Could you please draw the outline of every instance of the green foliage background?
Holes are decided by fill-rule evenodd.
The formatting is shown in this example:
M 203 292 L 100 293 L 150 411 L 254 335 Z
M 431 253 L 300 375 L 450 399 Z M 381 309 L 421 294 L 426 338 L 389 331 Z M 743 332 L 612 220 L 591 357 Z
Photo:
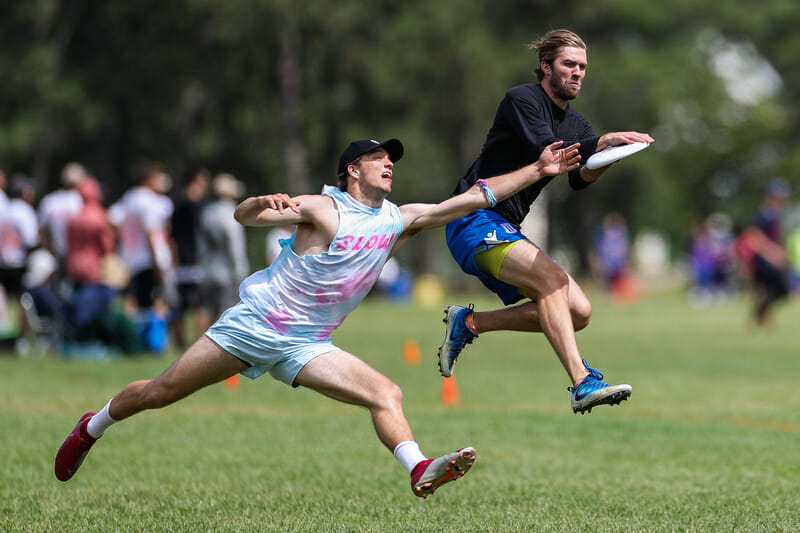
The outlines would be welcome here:
M 634 230 L 655 227 L 679 244 L 697 218 L 722 209 L 742 224 L 750 215 L 765 181 L 777 175 L 792 179 L 800 163 L 797 144 L 800 73 L 796 60 L 800 14 L 792 0 L 646 3 L 626 0 L 557 3 L 526 0 L 371 1 L 201 0 L 106 2 L 99 0 L 33 0 L 1 3 L 0 12 L 0 166 L 36 176 L 43 190 L 56 187 L 60 167 L 68 160 L 83 160 L 105 184 L 113 201 L 130 182 L 131 168 L 141 159 L 163 159 L 179 185 L 186 171 L 197 165 L 233 172 L 247 183 L 249 192 L 314 192 L 333 179 L 336 159 L 345 143 L 354 138 L 399 136 L 408 147 L 393 197 L 394 201 L 437 201 L 445 196 L 479 151 L 497 105 L 506 88 L 533 80 L 533 57 L 525 46 L 551 29 L 564 26 L 579 33 L 589 45 L 589 76 L 574 107 L 593 123 L 598 132 L 633 129 L 652 133 L 658 142 L 653 149 L 612 169 L 603 183 L 582 194 L 570 194 L 565 182 L 552 186 L 550 215 L 555 241 L 581 245 L 606 211 L 619 210 L 626 214 Z M 710 65 L 718 43 L 744 44 L 770 63 L 782 80 L 780 91 L 748 105 L 734 101 Z M 301 167 L 288 166 L 290 157 L 300 157 Z

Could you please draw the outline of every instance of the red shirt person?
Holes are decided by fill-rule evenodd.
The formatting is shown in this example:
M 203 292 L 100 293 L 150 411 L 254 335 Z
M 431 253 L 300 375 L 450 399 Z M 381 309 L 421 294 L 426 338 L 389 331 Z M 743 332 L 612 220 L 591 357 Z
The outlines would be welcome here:
M 77 188 L 84 202 L 82 210 L 69 221 L 67 229 L 67 246 L 66 265 L 68 278 L 78 282 L 93 284 L 101 282 L 102 260 L 105 255 L 114 251 L 115 242 L 113 230 L 108 219 L 106 211 L 102 204 L 102 193 L 98 182 L 93 178 L 87 177 L 79 184 Z

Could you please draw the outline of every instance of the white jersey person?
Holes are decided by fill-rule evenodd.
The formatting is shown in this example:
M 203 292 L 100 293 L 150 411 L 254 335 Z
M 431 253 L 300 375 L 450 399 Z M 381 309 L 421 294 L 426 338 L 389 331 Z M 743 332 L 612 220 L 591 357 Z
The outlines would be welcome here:
M 99 413 L 85 413 L 54 458 L 56 477 L 64 482 L 73 476 L 93 444 L 110 425 L 147 409 L 163 408 L 200 389 L 240 373 L 254 379 L 265 373 L 294 387 L 304 386 L 341 402 L 368 408 L 378 438 L 410 473 L 413 494 L 425 498 L 443 484 L 464 475 L 474 462 L 475 451 L 469 446 L 435 459 L 428 459 L 420 450 L 403 412 L 401 388 L 360 359 L 334 345 L 329 336 L 360 303 L 375 282 L 385 262 L 397 248 L 420 231 L 437 227 L 479 208 L 484 208 L 547 175 L 558 175 L 578 165 L 577 145 L 559 149 L 559 142 L 547 148 L 536 163 L 510 173 L 485 180 L 463 193 L 438 204 L 414 203 L 399 207 L 386 199 L 391 191 L 395 164 L 404 153 L 400 140 L 383 141 L 363 140 L 351 142 L 339 159 L 339 187 L 325 186 L 321 194 L 295 197 L 279 194 L 250 197 L 238 206 L 234 217 L 245 226 L 269 226 L 298 225 L 273 265 L 250 276 L 240 286 L 241 301 L 224 313 L 171 367 L 155 379 L 134 381 L 113 397 Z
M 131 281 L 126 291 L 138 309 L 144 310 L 153 307 L 156 296 L 163 296 L 168 292 L 165 286 L 171 279 L 169 275 L 174 265 L 171 254 L 170 219 L 174 209 L 173 201 L 165 195 L 170 179 L 159 162 L 142 164 L 137 170 L 137 185 L 129 190 L 114 204 L 109 209 L 108 216 L 113 225 L 117 228 L 119 239 L 118 253 L 131 273 Z
M 65 165 L 61 173 L 62 188 L 46 194 L 40 201 L 37 214 L 41 233 L 41 240 L 44 247 L 48 249 L 63 263 L 65 259 L 67 249 L 66 236 L 66 230 L 69 220 L 81 211 L 83 204 L 82 198 L 77 190 L 77 186 L 88 174 L 84 166 L 76 162 L 72 162 Z

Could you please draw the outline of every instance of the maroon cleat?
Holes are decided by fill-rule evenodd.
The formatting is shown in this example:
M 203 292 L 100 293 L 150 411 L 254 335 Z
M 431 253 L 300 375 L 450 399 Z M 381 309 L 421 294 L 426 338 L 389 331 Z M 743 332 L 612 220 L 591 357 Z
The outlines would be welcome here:
M 55 475 L 59 480 L 64 482 L 68 480 L 76 473 L 92 446 L 97 440 L 89 435 L 86 428 L 90 419 L 96 414 L 93 412 L 87 412 L 81 418 L 73 430 L 66 439 L 57 453 L 55 460 Z
M 427 498 L 428 495 L 433 494 L 438 487 L 448 482 L 453 481 L 465 475 L 472 466 L 476 456 L 475 450 L 471 447 L 466 447 L 435 459 L 429 459 L 422 461 L 415 466 L 411 473 L 412 492 L 418 497 Z

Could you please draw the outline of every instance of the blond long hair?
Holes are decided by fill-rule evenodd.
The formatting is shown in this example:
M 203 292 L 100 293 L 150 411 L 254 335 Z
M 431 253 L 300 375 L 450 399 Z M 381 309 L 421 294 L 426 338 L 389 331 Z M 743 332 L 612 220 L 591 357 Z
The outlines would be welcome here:
M 541 62 L 551 65 L 558 55 L 561 49 L 567 47 L 586 49 L 586 45 L 582 39 L 576 34 L 566 29 L 557 29 L 549 32 L 537 42 L 532 42 L 527 48 L 538 53 L 539 62 L 535 70 L 538 79 L 541 83 L 544 77 L 544 73 L 541 69 Z

